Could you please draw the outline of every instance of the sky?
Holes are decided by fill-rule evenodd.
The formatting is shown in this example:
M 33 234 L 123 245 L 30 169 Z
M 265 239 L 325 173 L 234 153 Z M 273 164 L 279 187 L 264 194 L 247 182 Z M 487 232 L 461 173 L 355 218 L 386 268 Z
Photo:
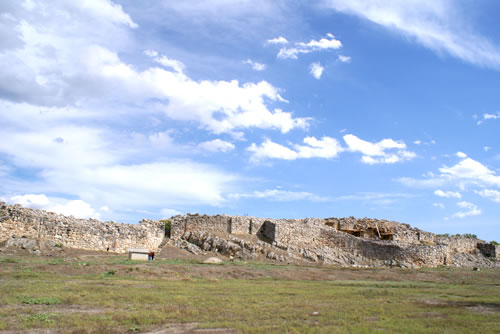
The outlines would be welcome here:
M 0 2 L 0 200 L 78 217 L 134 223 L 143 218 L 158 219 L 188 213 L 244 215 L 275 218 L 332 217 L 367 217 L 399 221 L 435 233 L 473 233 L 486 240 L 500 240 L 500 29 L 499 1 L 407 0 L 177 0 L 93 0 L 71 1 L 8 0 Z

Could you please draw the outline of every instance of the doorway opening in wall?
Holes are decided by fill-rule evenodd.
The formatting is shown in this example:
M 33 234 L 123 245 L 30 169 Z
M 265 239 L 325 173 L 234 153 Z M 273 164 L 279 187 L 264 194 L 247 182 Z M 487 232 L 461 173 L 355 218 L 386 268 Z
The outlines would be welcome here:
M 164 236 L 168 238 L 170 238 L 171 234 L 171 221 L 169 220 L 160 220 L 160 222 L 164 223 Z

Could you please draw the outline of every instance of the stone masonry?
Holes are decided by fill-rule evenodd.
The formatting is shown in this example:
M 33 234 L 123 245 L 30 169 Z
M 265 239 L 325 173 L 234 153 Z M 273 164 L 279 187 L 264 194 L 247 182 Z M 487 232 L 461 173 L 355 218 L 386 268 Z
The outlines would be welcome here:
M 417 267 L 433 267 L 442 265 L 494 267 L 500 258 L 500 247 L 478 240 L 461 236 L 441 237 L 398 222 L 365 218 L 360 219 L 352 217 L 343 218 L 267 219 L 252 217 L 219 215 L 211 216 L 195 214 L 180 215 L 170 218 L 171 226 L 170 236 L 165 236 L 164 222 L 143 219 L 139 224 L 127 224 L 86 219 L 78 219 L 44 211 L 24 208 L 19 205 L 10 206 L 0 202 L 0 243 L 10 238 L 21 237 L 58 243 L 64 247 L 90 250 L 109 251 L 122 253 L 131 248 L 146 248 L 157 252 L 166 242 L 196 254 L 211 251 L 227 256 L 245 259 L 264 258 L 287 263 L 296 262 L 307 262 L 331 264 L 342 266 L 395 266 L 412 268 Z

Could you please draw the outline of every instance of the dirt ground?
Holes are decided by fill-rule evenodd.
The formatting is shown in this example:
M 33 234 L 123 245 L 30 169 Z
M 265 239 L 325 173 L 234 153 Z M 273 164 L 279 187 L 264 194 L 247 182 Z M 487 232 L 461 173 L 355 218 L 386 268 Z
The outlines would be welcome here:
M 343 268 L 330 265 L 312 264 L 304 265 L 282 264 L 267 260 L 246 261 L 232 260 L 219 254 L 208 252 L 204 254 L 195 255 L 176 247 L 167 245 L 155 256 L 155 260 L 142 262 L 134 261 L 135 272 L 130 273 L 130 262 L 127 262 L 126 254 L 111 253 L 67 248 L 43 251 L 41 255 L 36 256 L 26 250 L 18 249 L 4 249 L 0 251 L 0 257 L 8 257 L 15 260 L 32 259 L 31 268 L 38 271 L 55 272 L 63 274 L 82 274 L 82 267 L 87 274 L 100 274 L 108 270 L 111 263 L 116 274 L 132 274 L 136 276 L 176 280 L 193 278 L 212 279 L 250 279 L 271 278 L 283 280 L 334 280 L 338 281 L 359 280 L 392 281 L 411 281 L 453 283 L 457 275 L 448 275 L 450 271 L 462 270 L 462 278 L 464 282 L 475 279 L 478 274 L 469 268 L 450 268 L 444 267 L 440 270 L 425 269 L 415 270 L 396 268 Z M 210 257 L 217 257 L 224 261 L 222 265 L 209 265 L 202 262 Z M 53 262 L 72 264 L 71 266 L 54 266 Z M 2 263 L 2 270 L 9 271 L 9 263 Z

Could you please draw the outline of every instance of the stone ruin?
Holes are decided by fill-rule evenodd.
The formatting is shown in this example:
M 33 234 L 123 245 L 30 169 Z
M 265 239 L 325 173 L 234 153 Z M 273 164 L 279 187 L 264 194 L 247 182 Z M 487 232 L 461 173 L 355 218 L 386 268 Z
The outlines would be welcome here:
M 267 259 L 285 263 L 319 263 L 346 266 L 368 267 L 393 266 L 409 268 L 442 266 L 443 265 L 495 267 L 500 259 L 500 247 L 478 239 L 461 236 L 442 237 L 398 222 L 366 218 L 358 219 L 353 217 L 343 218 L 267 219 L 244 216 L 217 215 L 213 216 L 193 214 L 175 216 L 167 220 L 171 223 L 170 235 L 165 234 L 165 221 L 143 220 L 137 224 L 103 222 L 93 219 L 78 219 L 49 212 L 0 203 L 0 242 L 15 244 L 14 239 L 22 238 L 54 243 L 63 247 L 97 251 L 124 253 L 130 248 L 146 248 L 159 253 L 166 244 L 184 249 L 194 254 L 213 252 L 232 258 L 249 259 Z

